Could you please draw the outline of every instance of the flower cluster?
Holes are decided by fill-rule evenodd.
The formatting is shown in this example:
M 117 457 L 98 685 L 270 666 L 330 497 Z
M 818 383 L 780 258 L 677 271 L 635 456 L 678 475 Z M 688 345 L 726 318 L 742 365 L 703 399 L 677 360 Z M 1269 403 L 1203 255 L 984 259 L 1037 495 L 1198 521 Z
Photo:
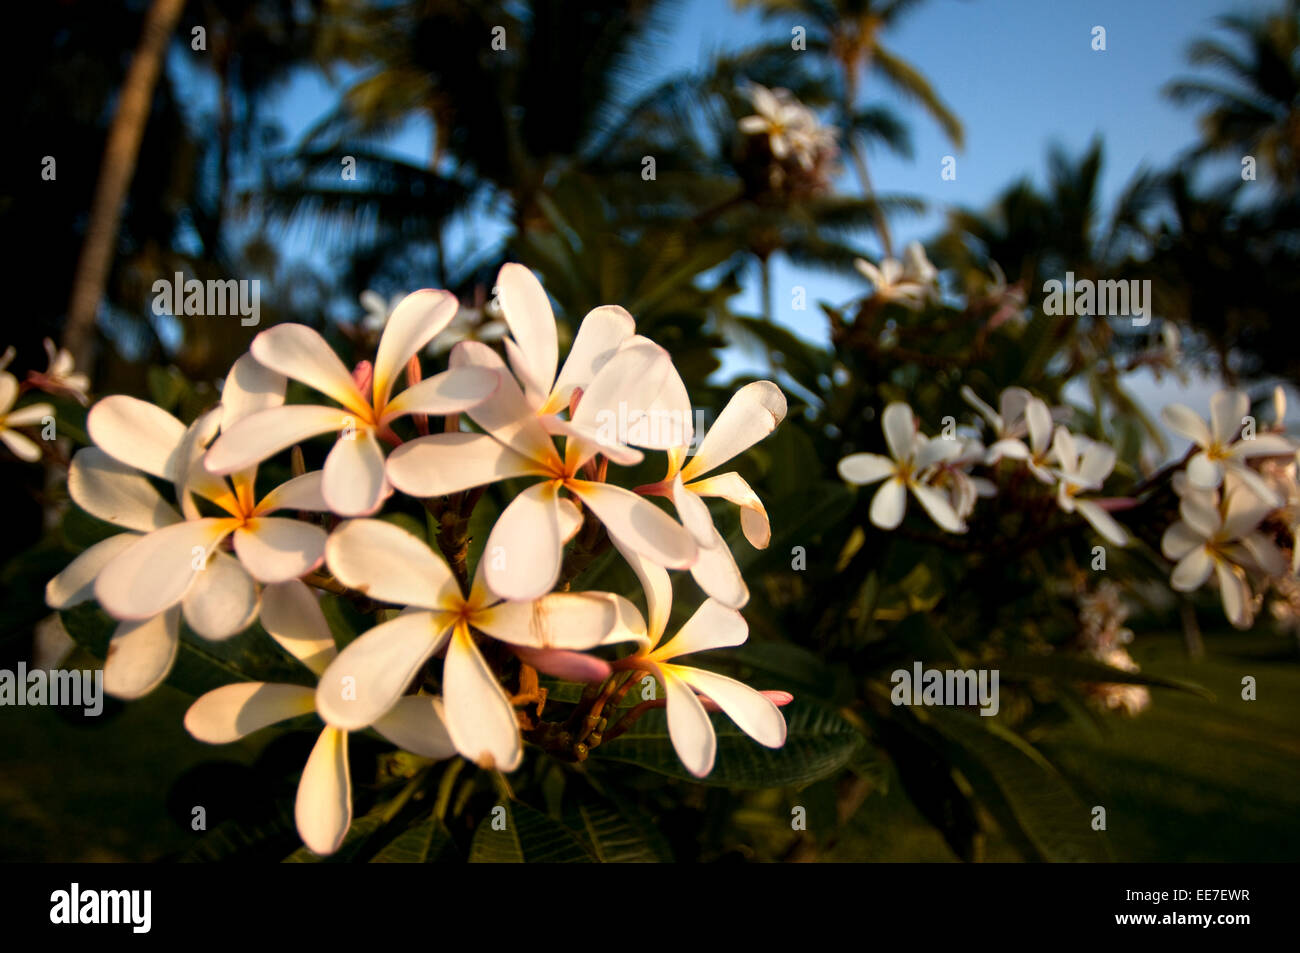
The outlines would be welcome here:
M 671 742 L 691 774 L 704 777 L 713 767 L 716 742 L 707 711 L 721 709 L 760 744 L 777 748 L 785 741 L 784 692 L 759 692 L 716 673 L 679 663 L 680 656 L 745 642 L 748 589 L 705 501 L 716 498 L 736 504 L 748 543 L 765 548 L 772 536 L 763 504 L 739 473 L 719 469 L 777 428 L 787 408 L 779 387 L 763 380 L 740 389 L 700 440 L 685 387 L 666 350 L 636 332 L 632 316 L 617 306 L 598 307 L 585 317 L 561 366 L 556 325 L 547 294 L 528 268 L 508 263 L 499 272 L 495 305 L 505 325 L 504 358 L 485 343 L 463 339 L 451 349 L 448 369 L 425 378 L 418 359 L 452 324 L 460 305 L 448 292 L 426 290 L 407 295 L 387 315 L 373 358 L 349 371 L 318 331 L 288 323 L 261 332 L 225 378 L 220 403 L 188 425 L 141 399 L 111 395 L 91 407 L 86 426 L 93 445 L 76 452 L 68 475 L 69 496 L 83 509 L 120 530 L 82 553 L 47 586 L 47 603 L 58 610 L 94 599 L 117 623 L 104 668 L 106 690 L 120 698 L 139 698 L 166 679 L 178 655 L 182 618 L 201 639 L 228 640 L 256 622 L 316 678 L 316 687 L 250 681 L 227 685 L 196 700 L 185 725 L 200 740 L 226 743 L 274 722 L 315 712 L 325 725 L 300 781 L 296 820 L 305 844 L 320 854 L 337 849 L 352 820 L 347 733 L 371 729 L 411 753 L 436 760 L 458 754 L 484 767 L 509 772 L 521 764 L 525 737 L 541 737 L 522 705 L 540 701 L 537 672 L 590 684 L 602 702 L 647 673 L 662 682 Z M 608 541 L 624 556 L 644 585 L 646 615 L 620 594 L 569 590 L 577 571 Z M 319 602 L 322 589 L 376 610 L 379 622 L 338 652 Z M 525 486 L 502 508 L 472 573 L 467 565 L 469 515 L 487 487 L 505 481 Z M 663 644 L 672 598 L 669 570 L 689 571 L 708 597 L 673 639 Z M 400 494 L 420 500 L 438 529 L 429 542 L 381 516 Z M 616 485 L 610 469 L 639 464 L 650 450 L 667 456 L 663 480 L 634 488 Z M 292 449 L 296 476 L 268 489 L 257 480 L 264 463 Z M 326 434 L 333 440 L 321 470 L 303 472 L 300 444 Z M 285 402 L 290 379 L 320 397 L 308 403 Z M 670 501 L 676 518 L 652 499 Z
M 828 190 L 836 173 L 839 153 L 836 128 L 822 123 L 814 112 L 783 88 L 770 89 L 755 83 L 749 83 L 741 90 L 756 112 L 738 119 L 737 127 L 741 133 L 764 143 L 772 161 L 768 169 L 769 187 L 774 191 L 796 194 L 816 193 Z

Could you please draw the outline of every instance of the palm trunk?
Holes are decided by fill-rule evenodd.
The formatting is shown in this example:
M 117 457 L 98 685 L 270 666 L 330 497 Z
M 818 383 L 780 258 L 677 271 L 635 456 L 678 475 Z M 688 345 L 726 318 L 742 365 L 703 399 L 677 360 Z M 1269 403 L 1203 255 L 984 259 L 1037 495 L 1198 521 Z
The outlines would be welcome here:
M 90 373 L 94 352 L 94 324 L 106 284 L 120 226 L 122 209 L 133 174 L 167 45 L 184 5 L 184 0 L 154 0 L 145 17 L 141 39 L 126 76 L 109 133 L 92 204 L 81 254 L 75 270 L 62 343 L 72 354 L 78 368 Z
M 858 84 L 857 79 L 858 74 L 857 65 L 845 59 L 841 64 L 844 76 L 844 100 L 842 105 L 846 126 L 846 136 L 849 154 L 853 161 L 856 174 L 865 197 L 875 204 L 874 215 L 877 233 L 882 243 L 885 257 L 893 257 L 892 238 L 884 211 L 877 202 L 868 168 L 864 150 L 860 147 L 852 127 L 853 110 L 857 99 Z

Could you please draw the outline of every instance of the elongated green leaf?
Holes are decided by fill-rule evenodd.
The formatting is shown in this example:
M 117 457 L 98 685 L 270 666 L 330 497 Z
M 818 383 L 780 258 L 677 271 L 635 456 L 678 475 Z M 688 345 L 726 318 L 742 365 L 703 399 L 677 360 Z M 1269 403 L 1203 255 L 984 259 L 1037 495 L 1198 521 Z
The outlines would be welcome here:
M 1038 677 L 1069 682 L 1112 683 L 1134 684 L 1168 688 L 1193 694 L 1212 701 L 1216 698 L 1211 691 L 1193 682 L 1142 672 L 1129 672 L 1086 657 L 1055 654 L 1051 655 L 1026 655 L 1016 656 L 1000 661 L 997 666 L 1002 678 L 1021 679 Z
M 603 804 L 581 804 L 574 811 L 571 823 L 582 835 L 597 859 L 606 863 L 647 863 L 666 862 L 672 859 L 666 843 L 645 817 L 630 817 L 631 807 L 622 804 L 618 810 Z
M 451 861 L 457 859 L 454 843 L 450 834 L 441 822 L 433 818 L 429 818 L 409 828 L 384 847 L 371 859 L 371 863 L 430 863 Z
M 519 803 L 504 803 L 497 806 L 479 825 L 474 834 L 469 859 L 471 863 L 593 863 L 594 858 L 570 830 L 535 809 Z
M 1001 726 L 994 726 L 993 720 L 935 706 L 917 714 L 953 743 L 949 754 L 975 789 L 978 797 L 1011 832 L 1023 836 L 1012 838 L 1029 844 L 1041 860 L 1075 862 L 1104 862 L 1112 859 L 1104 833 L 1091 829 L 1091 812 L 1036 749 Z
M 861 735 L 838 714 L 816 705 L 796 701 L 783 709 L 788 728 L 787 742 L 781 749 L 767 749 L 747 736 L 723 714 L 710 715 L 717 737 L 717 754 L 714 769 L 707 778 L 697 779 L 684 768 L 671 744 L 664 710 L 652 710 L 640 718 L 625 734 L 596 749 L 595 756 L 636 765 L 667 776 L 714 786 L 755 789 L 804 784 L 825 777 L 847 765 L 863 743 Z
M 276 802 L 274 813 L 260 822 L 255 822 L 231 819 L 220 823 L 180 856 L 179 861 L 185 863 L 197 863 L 242 860 L 266 859 L 272 862 L 298 841 L 291 801 Z

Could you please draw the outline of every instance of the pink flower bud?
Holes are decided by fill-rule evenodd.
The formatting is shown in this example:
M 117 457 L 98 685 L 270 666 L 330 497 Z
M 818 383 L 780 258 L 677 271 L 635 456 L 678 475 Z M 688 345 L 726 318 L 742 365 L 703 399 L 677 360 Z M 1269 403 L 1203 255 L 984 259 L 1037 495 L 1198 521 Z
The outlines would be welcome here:
M 596 682 L 604 680 L 611 674 L 611 667 L 607 662 L 596 657 L 577 652 L 553 649 L 543 649 L 515 646 L 513 650 L 520 660 L 541 672 L 570 681 L 583 682 Z

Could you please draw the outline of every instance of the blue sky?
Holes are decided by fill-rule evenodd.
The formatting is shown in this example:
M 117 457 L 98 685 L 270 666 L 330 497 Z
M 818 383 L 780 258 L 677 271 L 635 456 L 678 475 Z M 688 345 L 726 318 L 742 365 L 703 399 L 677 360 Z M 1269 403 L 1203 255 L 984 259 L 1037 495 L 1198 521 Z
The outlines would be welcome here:
M 919 109 L 893 98 L 874 76 L 866 83 L 865 98 L 890 103 L 911 123 L 916 158 L 910 162 L 881 152 L 872 157 L 873 178 L 879 191 L 917 194 L 938 207 L 928 215 L 894 221 L 897 243 L 933 234 L 946 205 L 983 206 L 1010 181 L 1027 173 L 1041 179 L 1048 145 L 1059 142 L 1076 154 L 1098 133 L 1106 144 L 1102 196 L 1109 202 L 1140 167 L 1166 165 L 1196 139 L 1195 111 L 1176 108 L 1159 91 L 1172 77 L 1186 75 L 1185 51 L 1193 39 L 1210 33 L 1217 15 L 1271 9 L 1275 4 L 1258 0 L 932 0 L 913 11 L 886 38 L 886 46 L 918 68 L 964 123 L 967 143 L 959 153 Z M 728 0 L 684 0 L 680 15 L 647 72 L 647 82 L 705 63 L 711 53 L 789 35 L 789 24 L 763 21 L 754 11 L 737 11 Z M 777 261 L 773 271 L 776 320 L 813 341 L 826 340 L 818 310 L 792 311 L 790 287 L 805 285 L 812 300 L 848 301 L 864 289 L 854 278 L 809 274 Z M 272 109 L 292 140 L 331 105 L 330 88 L 319 79 L 305 76 L 288 87 Z M 427 155 L 428 133 L 417 125 L 395 138 L 389 147 L 417 158 Z M 1157 406 L 1178 392 L 1137 381 L 1138 389 Z M 1181 394 L 1192 406 L 1208 406 L 1209 381 Z M 951 153 L 958 159 L 956 181 L 941 181 L 940 162 Z M 757 289 L 750 289 L 735 302 L 737 309 L 757 311 Z M 1106 51 L 1091 49 L 1094 26 L 1106 29 Z M 309 248 L 303 236 L 291 236 L 290 248 Z M 733 356 L 726 370 L 741 371 L 744 361 Z M 863 236 L 864 249 L 874 251 L 868 236 Z

